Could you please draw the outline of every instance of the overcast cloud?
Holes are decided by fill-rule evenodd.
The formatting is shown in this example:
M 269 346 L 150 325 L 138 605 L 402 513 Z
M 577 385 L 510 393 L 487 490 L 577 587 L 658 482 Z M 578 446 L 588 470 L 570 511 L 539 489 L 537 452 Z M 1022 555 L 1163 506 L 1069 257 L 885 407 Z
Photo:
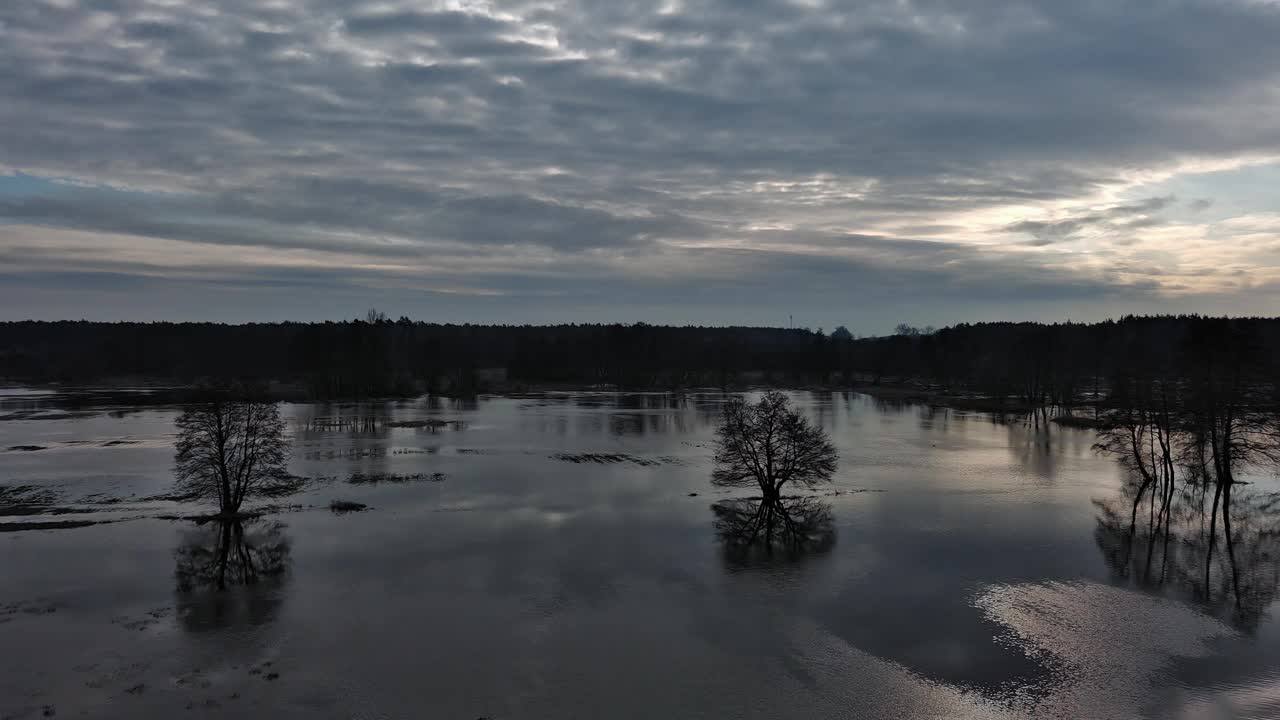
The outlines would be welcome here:
M 882 333 L 901 320 L 929 325 L 980 319 L 1092 319 L 1132 312 L 1187 311 L 1276 314 L 1280 296 L 1280 197 L 1243 189 L 1280 176 L 1280 3 L 1259 0 L 1107 1 L 660 2 L 362 2 L 351 0 L 21 0 L 0 7 L 0 317 L 123 319 L 333 319 L 361 315 L 368 305 L 426 320 L 499 322 L 628 321 L 812 325 Z

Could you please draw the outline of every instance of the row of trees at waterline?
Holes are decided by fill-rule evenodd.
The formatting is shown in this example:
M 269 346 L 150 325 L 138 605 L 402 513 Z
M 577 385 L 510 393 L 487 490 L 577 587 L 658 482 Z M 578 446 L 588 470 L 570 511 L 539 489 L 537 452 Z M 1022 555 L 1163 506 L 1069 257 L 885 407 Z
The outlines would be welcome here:
M 1208 600 L 1213 590 L 1212 578 L 1219 550 L 1224 557 L 1232 596 L 1239 611 L 1252 603 L 1253 592 L 1241 582 L 1239 544 L 1257 548 L 1249 532 L 1236 526 L 1242 508 L 1256 503 L 1259 498 L 1237 498 L 1243 474 L 1280 469 L 1280 416 L 1273 373 L 1275 368 L 1247 327 L 1225 321 L 1200 325 L 1181 345 L 1139 363 L 1140 353 L 1151 351 L 1135 347 L 1125 373 L 1118 375 L 1099 418 L 1099 450 L 1116 455 L 1129 470 L 1126 553 L 1145 536 L 1145 576 L 1158 553 L 1161 578 L 1170 562 L 1179 566 L 1178 574 L 1187 575 L 1186 554 L 1169 550 L 1196 546 L 1195 558 L 1200 564 L 1196 585 Z M 1274 517 L 1280 498 L 1262 498 L 1259 507 L 1268 507 Z M 1108 525 L 1114 527 L 1118 511 L 1108 507 Z
M 0 377 L 29 382 L 89 383 L 117 380 L 151 380 L 174 384 L 274 383 L 294 397 L 320 399 L 404 396 L 428 392 L 462 396 L 479 390 L 534 384 L 604 385 L 634 388 L 670 388 L 770 382 L 792 384 L 820 377 L 811 352 L 818 337 L 808 330 L 740 327 L 666 327 L 643 324 L 523 326 L 450 325 L 387 319 L 376 312 L 368 317 L 344 322 L 263 324 L 32 322 L 0 322 Z
M 1182 383 L 1227 382 L 1256 389 L 1252 399 L 1280 407 L 1276 378 L 1280 376 L 1280 318 L 1216 318 L 1196 316 L 1131 317 L 1097 323 L 986 323 L 957 325 L 926 334 L 909 328 L 894 336 L 853 341 L 848 362 L 851 369 L 870 372 L 872 382 L 910 382 L 943 394 L 979 395 L 1001 401 L 1011 409 L 1030 410 L 1054 407 L 1064 409 L 1083 406 L 1101 411 L 1124 402 L 1132 385 L 1154 377 Z
M 486 389 L 548 383 L 662 389 L 693 387 L 910 384 L 937 393 L 988 396 L 1018 408 L 1101 404 L 1132 375 L 1169 361 L 1182 377 L 1191 369 L 1178 358 L 1196 354 L 1196 345 L 1227 335 L 1247 343 L 1256 372 L 1274 374 L 1280 363 L 1280 318 L 1131 317 L 1096 323 L 979 323 L 924 330 L 903 326 L 892 336 L 857 338 L 842 328 L 828 335 L 819 330 L 739 327 L 668 327 L 643 324 L 527 326 L 448 325 L 389 319 L 377 312 L 346 322 L 264 324 L 31 322 L 0 323 L 0 376 L 25 381 L 78 383 L 125 379 L 191 383 L 275 382 L 301 398 L 353 398 L 408 395 L 427 391 L 460 394 Z

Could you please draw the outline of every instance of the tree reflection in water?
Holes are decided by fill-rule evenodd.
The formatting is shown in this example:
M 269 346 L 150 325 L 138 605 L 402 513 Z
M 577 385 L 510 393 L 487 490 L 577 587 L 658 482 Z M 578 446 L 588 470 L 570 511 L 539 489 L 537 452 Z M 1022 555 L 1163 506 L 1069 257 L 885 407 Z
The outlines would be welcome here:
M 229 627 L 262 624 L 273 620 L 280 605 L 290 560 L 290 541 L 283 531 L 283 523 L 261 519 L 225 521 L 211 521 L 185 532 L 182 542 L 175 551 L 175 571 L 178 617 L 184 628 L 191 631 L 215 630 Z
M 1145 588 L 1177 591 L 1202 604 L 1237 628 L 1250 632 L 1257 628 L 1267 608 L 1280 592 L 1280 493 L 1238 490 L 1227 506 L 1218 510 L 1228 519 L 1229 532 L 1219 527 L 1211 538 L 1212 491 L 1204 486 L 1189 486 L 1177 494 L 1166 513 L 1133 513 L 1135 489 L 1131 484 L 1122 495 L 1108 502 L 1094 501 L 1098 510 L 1095 541 L 1115 576 Z
M 715 529 L 728 560 L 739 562 L 761 559 L 797 559 L 806 555 L 824 553 L 835 545 L 836 535 L 830 505 L 813 497 L 785 496 L 770 501 L 759 497 L 729 499 L 712 504 L 712 510 L 715 515 Z

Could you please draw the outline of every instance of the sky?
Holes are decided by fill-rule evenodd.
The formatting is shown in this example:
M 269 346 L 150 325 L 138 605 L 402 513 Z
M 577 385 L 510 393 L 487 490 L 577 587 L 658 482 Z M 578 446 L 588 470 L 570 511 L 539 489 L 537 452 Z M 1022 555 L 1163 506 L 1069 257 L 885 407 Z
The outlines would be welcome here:
M 836 327 L 880 335 L 901 322 L 937 326 L 979 320 L 1094 320 L 1134 313 L 1280 314 L 1280 8 L 1278 0 L 1030 0 L 1023 1 L 499 0 L 23 0 L 0 3 L 0 319 L 276 321 L 362 318 L 369 307 L 425 321 L 498 323 L 629 322 Z

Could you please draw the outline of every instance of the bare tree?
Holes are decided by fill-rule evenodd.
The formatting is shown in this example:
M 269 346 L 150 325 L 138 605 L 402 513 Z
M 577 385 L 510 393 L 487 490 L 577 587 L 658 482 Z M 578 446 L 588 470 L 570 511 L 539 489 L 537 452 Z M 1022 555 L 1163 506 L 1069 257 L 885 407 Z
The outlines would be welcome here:
M 289 457 L 289 445 L 284 436 L 284 422 L 275 403 L 218 399 L 187 408 L 176 422 L 179 431 L 175 455 L 175 468 L 179 489 L 195 497 L 218 500 L 220 515 L 231 516 L 238 513 L 244 500 L 249 496 L 277 494 L 295 483 L 284 470 Z
M 1178 410 L 1179 384 L 1165 377 L 1156 377 L 1148 374 L 1130 378 L 1125 391 L 1114 396 L 1118 406 L 1107 414 L 1106 423 L 1099 431 L 1095 450 L 1116 454 L 1123 465 L 1130 469 L 1133 478 L 1138 484 L 1131 511 L 1131 527 L 1136 527 L 1137 513 L 1146 492 L 1150 487 L 1149 511 L 1153 524 L 1156 517 L 1167 524 L 1177 484 L 1178 465 L 1190 462 L 1192 448 L 1185 433 L 1180 430 L 1185 421 Z M 1157 496 L 1160 502 L 1160 510 L 1156 506 Z
M 779 392 L 769 392 L 758 403 L 748 404 L 739 399 L 726 403 L 717 435 L 713 483 L 720 486 L 749 487 L 753 482 L 759 486 L 766 501 L 775 501 L 780 497 L 783 486 L 789 483 L 811 487 L 830 480 L 837 467 L 838 455 L 823 429 L 812 425 L 799 413 L 790 407 L 787 397 Z

